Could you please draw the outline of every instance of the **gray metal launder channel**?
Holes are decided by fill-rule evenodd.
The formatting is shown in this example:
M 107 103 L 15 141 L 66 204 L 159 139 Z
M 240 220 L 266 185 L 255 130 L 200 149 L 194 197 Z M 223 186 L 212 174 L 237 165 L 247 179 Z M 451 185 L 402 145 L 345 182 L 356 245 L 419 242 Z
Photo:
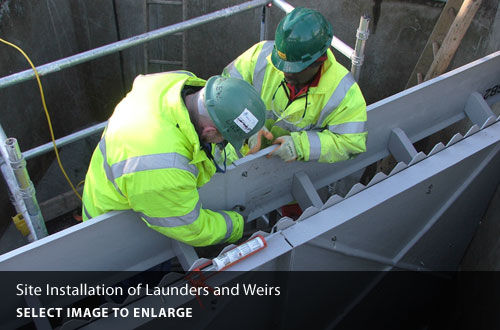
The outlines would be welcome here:
M 500 165 L 500 121 L 459 141 L 411 166 L 389 176 L 376 184 L 369 186 L 350 197 L 342 200 L 278 232 L 266 236 L 268 247 L 253 257 L 244 260 L 232 267 L 232 271 L 267 270 L 369 270 L 386 271 L 394 269 L 446 271 L 455 270 L 478 222 L 482 216 L 492 193 L 500 181 L 500 175 L 497 170 Z M 387 272 L 374 272 L 365 277 L 365 281 L 354 284 L 349 276 L 334 281 L 328 288 L 328 292 L 342 292 L 347 288 L 354 288 L 350 295 L 337 295 L 329 303 L 331 329 L 343 321 L 365 297 L 369 295 L 385 277 Z M 122 329 L 133 329 L 152 322 L 153 318 L 112 319 L 102 318 L 89 323 L 81 321 L 82 329 L 105 329 L 113 326 Z M 118 306 L 132 308 L 154 308 L 177 307 L 187 302 L 185 297 L 172 296 L 164 298 L 147 296 Z M 198 317 L 193 322 L 193 327 L 205 327 L 224 319 L 225 312 L 230 312 L 231 297 L 223 297 L 215 312 L 197 310 Z M 267 305 L 261 308 L 274 310 L 286 324 L 293 324 L 295 316 L 284 306 Z M 215 287 L 226 284 L 241 272 L 225 272 L 210 279 L 207 284 Z M 292 289 L 305 285 L 292 276 L 287 286 L 287 302 L 305 298 Z M 170 274 L 157 286 L 168 285 L 178 286 L 186 283 Z M 72 329 L 70 322 L 60 329 Z M 168 320 L 164 320 L 162 325 L 169 325 Z M 272 325 L 259 324 L 265 328 Z
M 489 56 L 369 106 L 368 113 L 368 151 L 352 160 L 334 164 L 321 164 L 310 162 L 283 163 L 278 159 L 265 159 L 266 150 L 240 160 L 223 175 L 216 175 L 212 181 L 200 190 L 203 206 L 212 209 L 226 209 L 240 203 L 251 208 L 250 218 L 254 219 L 301 196 L 304 204 L 312 204 L 296 223 L 290 222 L 268 237 L 268 248 L 234 266 L 233 270 L 274 269 L 387 269 L 393 268 L 444 270 L 454 269 L 499 177 L 493 169 L 498 168 L 498 143 L 500 136 L 498 119 L 493 117 L 489 105 L 500 100 L 500 94 L 482 100 L 486 90 L 500 83 L 500 51 Z M 151 230 L 131 211 L 109 213 L 54 234 L 0 256 L 0 270 L 145 270 L 166 260 L 178 257 L 186 269 L 197 258 L 192 249 Z M 391 153 L 400 161 L 388 176 L 379 172 L 367 186 L 356 184 L 346 196 L 333 196 L 322 206 L 318 201 L 315 190 L 361 169 Z M 427 155 L 415 151 L 411 144 L 467 116 L 474 124 L 464 137 L 457 133 L 446 145 L 440 143 Z M 26 303 L 20 298 L 1 304 L 0 317 L 6 323 L 15 322 L 7 316 L 18 306 Z M 117 278 L 103 278 L 96 272 L 96 281 L 112 283 Z M 58 305 L 58 301 L 43 301 L 48 305 Z

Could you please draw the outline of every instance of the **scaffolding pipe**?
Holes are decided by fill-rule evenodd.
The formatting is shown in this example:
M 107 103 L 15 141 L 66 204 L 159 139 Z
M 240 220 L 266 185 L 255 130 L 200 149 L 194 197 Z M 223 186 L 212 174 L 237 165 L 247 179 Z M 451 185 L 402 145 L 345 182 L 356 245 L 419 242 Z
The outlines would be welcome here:
M 285 1 L 281 0 L 273 0 L 272 3 L 278 7 L 278 8 L 282 10 L 286 13 L 288 14 L 290 12 L 294 9 L 294 7 Z
M 145 33 L 149 33 L 149 13 L 148 0 L 143 0 L 144 21 L 144 27 Z M 148 43 L 144 43 L 143 46 L 143 51 L 144 69 L 144 73 L 149 73 L 149 47 Z
M 356 34 L 356 42 L 354 52 L 351 59 L 352 63 L 351 72 L 357 82 L 359 79 L 361 66 L 363 65 L 364 59 L 364 53 L 366 41 L 369 36 L 369 26 L 370 18 L 365 13 L 360 19 L 359 27 Z
M 187 46 L 186 48 L 187 41 L 187 33 L 183 32 L 185 33 L 182 33 L 182 69 L 186 69 L 188 66 Z M 187 21 L 188 15 L 187 4 L 187 0 L 183 0 L 185 1 L 182 1 L 182 20 L 183 22 Z
M 8 139 L 2 126 L 0 124 L 0 140 L 5 142 L 0 144 L 0 150 L 3 162 L 0 167 L 0 169 L 9 189 L 10 197 L 12 203 L 18 213 L 22 215 L 30 233 L 28 237 L 28 241 L 32 242 L 43 237 L 47 236 L 47 232 L 35 195 L 35 190 L 31 181 L 23 175 L 29 175 L 25 168 L 26 162 L 20 152 L 16 139 Z
M 0 169 L 7 185 L 8 186 L 9 196 L 13 205 L 14 205 L 17 214 L 21 214 L 25 220 L 26 223 L 31 234 L 33 232 L 29 215 L 17 185 L 17 182 L 11 167 L 8 165 L 8 161 L 9 157 L 4 143 L 0 143 L 0 152 L 2 157 L 0 160 L 1 162 Z M 6 141 L 7 139 L 5 132 L 0 124 L 0 141 Z M 27 238 L 31 242 L 36 239 L 30 234 Z
M 352 60 L 352 57 L 355 51 L 341 40 L 334 36 L 333 35 L 331 46 L 337 50 L 343 55 Z M 280 9 L 287 13 L 291 12 L 294 8 L 294 7 L 289 4 L 285 1 L 281 0 L 272 0 L 273 4 L 277 6 Z
M 5 142 L 5 146 L 9 158 L 9 162 L 17 182 L 18 188 L 27 210 L 29 217 L 26 221 L 34 240 L 42 238 L 48 235 L 48 234 L 39 205 L 36 199 L 36 194 L 34 186 L 29 177 L 26 167 L 26 162 L 20 150 L 17 139 L 13 138 L 8 138 Z
M 261 17 L 260 32 L 260 41 L 262 41 L 266 39 L 267 21 L 267 5 L 265 6 L 263 6 L 262 11 Z
M 156 39 L 213 21 L 230 16 L 230 15 L 246 11 L 266 5 L 271 0 L 253 0 L 238 5 L 223 9 L 179 23 L 152 31 L 135 36 L 113 43 L 87 51 L 65 58 L 37 67 L 37 70 L 40 76 L 59 71 L 63 69 L 107 55 Z M 31 68 L 24 71 L 1 78 L 0 79 L 0 89 L 12 85 L 34 78 L 36 76 Z
M 107 124 L 107 121 L 106 121 L 90 127 L 68 135 L 64 137 L 55 140 L 57 147 L 61 147 L 86 137 L 103 131 Z M 34 148 L 27 151 L 23 152 L 23 155 L 26 160 L 43 154 L 49 152 L 53 150 L 54 146 L 53 142 L 50 142 Z

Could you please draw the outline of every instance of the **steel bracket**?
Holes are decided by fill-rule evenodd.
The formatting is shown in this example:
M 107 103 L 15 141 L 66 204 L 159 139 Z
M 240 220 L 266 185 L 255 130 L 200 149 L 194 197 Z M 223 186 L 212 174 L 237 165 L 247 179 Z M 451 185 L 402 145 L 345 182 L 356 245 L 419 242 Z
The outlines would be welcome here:
M 399 128 L 395 128 L 391 131 L 390 140 L 389 138 L 388 148 L 390 152 L 398 162 L 403 162 L 409 164 L 412 159 L 417 155 L 417 152 L 411 141 L 403 130 Z

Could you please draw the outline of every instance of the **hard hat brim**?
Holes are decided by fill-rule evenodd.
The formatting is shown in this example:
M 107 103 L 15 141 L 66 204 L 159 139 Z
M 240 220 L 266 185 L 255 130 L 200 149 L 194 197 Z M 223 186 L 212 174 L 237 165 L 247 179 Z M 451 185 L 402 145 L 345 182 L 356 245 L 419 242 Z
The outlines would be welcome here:
M 295 61 L 297 62 L 286 61 L 280 58 L 277 53 L 276 48 L 274 48 L 271 55 L 271 61 L 274 66 L 279 70 L 283 72 L 290 73 L 297 73 L 302 71 L 308 67 L 313 63 L 314 63 L 319 56 L 315 58 L 314 57 L 307 61 Z

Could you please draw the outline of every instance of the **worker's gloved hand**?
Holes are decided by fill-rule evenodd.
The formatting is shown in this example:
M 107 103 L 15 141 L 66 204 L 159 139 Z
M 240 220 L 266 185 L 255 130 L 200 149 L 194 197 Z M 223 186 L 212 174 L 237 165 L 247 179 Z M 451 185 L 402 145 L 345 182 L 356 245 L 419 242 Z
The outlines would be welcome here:
M 297 155 L 295 145 L 291 136 L 287 135 L 286 136 L 282 136 L 273 141 L 273 144 L 280 144 L 276 148 L 271 151 L 267 156 L 268 158 L 274 155 L 278 156 L 287 162 L 291 162 L 297 159 Z
M 260 150 L 266 142 L 265 140 L 262 140 L 262 136 L 263 137 L 269 141 L 273 140 L 273 136 L 271 132 L 264 126 L 263 126 L 261 130 L 260 130 L 249 138 L 248 141 L 249 152 L 246 154 L 251 154 L 256 152 Z

